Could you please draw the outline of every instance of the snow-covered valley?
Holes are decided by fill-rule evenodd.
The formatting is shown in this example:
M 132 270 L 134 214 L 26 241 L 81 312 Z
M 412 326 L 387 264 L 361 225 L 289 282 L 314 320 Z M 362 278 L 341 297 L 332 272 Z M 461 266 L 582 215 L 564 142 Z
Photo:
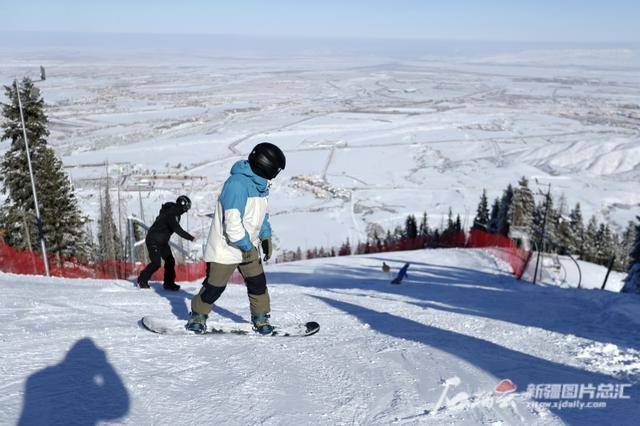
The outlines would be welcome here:
M 593 213 L 619 231 L 637 214 L 640 197 L 636 187 L 640 174 L 640 87 L 638 49 L 513 50 L 500 54 L 476 54 L 348 55 L 297 55 L 272 57 L 215 54 L 189 51 L 165 53 L 160 48 L 138 54 L 105 50 L 100 54 L 55 48 L 56 55 L 41 51 L 1 50 L 0 80 L 8 85 L 16 75 L 28 75 L 37 80 L 40 64 L 46 67 L 48 80 L 37 83 L 47 104 L 51 132 L 50 143 L 63 158 L 87 214 L 95 220 L 98 209 L 97 189 L 108 172 L 112 179 L 113 199 L 118 185 L 121 189 L 120 216 L 143 214 L 147 223 L 154 217 L 161 203 L 186 192 L 195 202 L 186 223 L 202 243 L 218 191 L 234 161 L 245 157 L 255 144 L 266 139 L 284 148 L 288 158 L 287 169 L 273 184 L 270 206 L 278 250 L 337 245 L 349 237 L 351 241 L 366 240 L 368 226 L 375 224 L 388 228 L 401 223 L 407 214 L 428 212 L 431 226 L 439 227 L 451 207 L 469 227 L 483 187 L 491 199 L 500 195 L 505 186 L 526 175 L 535 191 L 549 183 L 556 199 L 564 193 L 569 207 L 580 201 L 586 219 Z M 313 232 L 299 232 L 312 224 Z M 199 254 L 200 244 L 190 247 Z

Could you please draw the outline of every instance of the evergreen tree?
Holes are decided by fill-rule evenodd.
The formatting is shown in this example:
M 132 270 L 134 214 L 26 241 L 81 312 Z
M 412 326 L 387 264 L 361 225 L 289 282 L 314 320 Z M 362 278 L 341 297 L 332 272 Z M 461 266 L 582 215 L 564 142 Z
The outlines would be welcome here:
M 483 189 L 481 197 L 473 223 L 472 229 L 487 230 L 489 226 L 490 220 L 490 215 L 488 207 L 488 201 L 486 189 Z
M 47 144 L 46 139 L 49 134 L 47 127 L 48 121 L 44 111 L 44 102 L 38 90 L 29 79 L 25 78 L 22 82 L 20 92 L 29 144 L 45 239 L 49 252 L 58 255 L 85 257 L 90 253 L 90 244 L 84 231 L 86 219 L 81 213 L 70 180 L 64 172 L 62 163 Z M 3 131 L 1 141 L 8 140 L 11 144 L 0 164 L 0 177 L 4 191 L 7 195 L 0 224 L 6 230 L 5 241 L 15 247 L 39 250 L 35 211 L 19 108 L 16 85 L 4 86 L 8 104 L 2 104 L 2 113 L 5 119 L 1 127 Z
M 500 201 L 500 206 L 498 215 L 497 226 L 497 233 L 508 237 L 511 225 L 510 220 L 512 205 L 514 193 L 513 188 L 510 183 L 507 188 L 506 188 Z
M 347 238 L 346 242 L 342 244 L 342 245 L 338 253 L 339 256 L 351 255 L 352 253 L 352 251 L 349 239 Z
M 580 203 L 577 203 L 573 210 L 569 213 L 570 223 L 569 225 L 571 238 L 568 248 L 569 252 L 577 255 L 581 257 L 583 256 L 585 232 L 583 218 L 582 216 Z
M 555 242 L 559 253 L 564 254 L 570 252 L 570 248 L 574 242 L 574 237 L 572 231 L 570 218 L 566 214 L 567 207 L 566 206 L 566 199 L 563 193 L 560 199 L 557 211 L 556 236 L 557 240 Z
M 640 293 L 640 216 L 637 216 L 637 220 L 634 229 L 635 239 L 633 243 L 633 246 L 629 255 L 630 263 L 628 274 L 625 280 L 625 284 L 622 291 L 628 293 Z
M 116 225 L 114 220 L 110 193 L 109 180 L 107 178 L 103 197 L 101 194 L 100 201 L 101 206 L 100 211 L 98 241 L 101 260 L 122 259 L 121 246 L 120 239 L 118 234 Z
M 447 219 L 447 226 L 445 230 L 445 232 L 450 232 L 454 231 L 455 225 L 453 218 L 452 210 L 453 209 L 449 208 Z
M 406 237 L 406 233 L 405 235 L 404 230 L 401 226 L 396 226 L 396 228 L 394 230 L 393 237 L 394 241 L 399 241 Z
M 549 241 L 555 241 L 554 213 L 553 198 L 550 196 L 544 199 L 541 203 L 536 204 L 530 228 L 534 246 L 541 250 L 547 250 L 549 245 Z M 545 237 L 543 242 L 542 240 L 543 224 Z M 546 225 L 545 222 L 545 211 L 547 212 L 546 217 Z
M 454 231 L 458 233 L 463 231 L 462 230 L 461 218 L 459 214 L 457 214 L 456 217 L 454 224 Z
M 498 228 L 498 224 L 500 209 L 500 199 L 496 198 L 492 206 L 491 211 L 488 229 L 488 231 L 492 233 L 496 233 Z
M 407 238 L 414 239 L 417 237 L 418 233 L 418 229 L 416 219 L 414 215 L 410 215 L 406 218 L 405 225 L 405 234 Z
M 595 262 L 597 256 L 598 250 L 598 225 L 596 217 L 592 216 L 589 221 L 586 228 L 585 233 L 583 249 L 583 260 L 591 262 Z
M 607 224 L 601 223 L 598 228 L 596 236 L 596 250 L 594 262 L 601 265 L 607 265 L 614 252 L 614 244 L 611 229 Z
M 533 194 L 528 185 L 528 180 L 523 176 L 518 183 L 518 187 L 514 189 L 512 206 L 509 212 L 509 220 L 510 226 L 528 230 L 531 225 L 535 208 L 535 202 Z
M 627 227 L 622 236 L 620 247 L 620 270 L 628 270 L 631 265 L 632 261 L 631 253 L 632 253 L 637 236 L 637 228 L 633 221 L 630 221 Z
M 419 226 L 418 232 L 420 236 L 428 236 L 429 232 L 428 217 L 426 212 L 424 212 Z

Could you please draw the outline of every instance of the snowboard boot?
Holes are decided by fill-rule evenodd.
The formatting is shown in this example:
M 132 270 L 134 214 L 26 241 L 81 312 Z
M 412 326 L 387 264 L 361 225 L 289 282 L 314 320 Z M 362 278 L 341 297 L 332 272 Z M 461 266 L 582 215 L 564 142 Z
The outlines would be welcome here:
M 180 290 L 180 285 L 178 285 L 174 283 L 164 283 L 162 287 L 166 290 L 172 291 L 176 291 Z
M 260 314 L 252 314 L 251 318 L 253 325 L 253 330 L 262 335 L 268 335 L 274 332 L 274 327 L 269 324 L 269 320 L 270 316 L 269 313 L 262 313 Z
M 205 333 L 207 329 L 206 322 L 208 315 L 204 314 L 200 314 L 195 312 L 191 312 L 191 316 L 186 325 L 185 324 L 185 329 L 193 332 L 199 334 Z
M 139 288 L 142 289 L 149 289 L 150 287 L 148 283 L 143 281 L 138 280 L 137 283 Z

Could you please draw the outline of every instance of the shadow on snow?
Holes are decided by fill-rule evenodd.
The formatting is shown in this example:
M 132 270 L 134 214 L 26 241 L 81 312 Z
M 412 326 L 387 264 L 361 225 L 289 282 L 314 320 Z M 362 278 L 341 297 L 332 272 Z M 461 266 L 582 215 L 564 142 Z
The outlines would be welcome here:
M 107 360 L 105 352 L 95 345 L 91 339 L 83 338 L 74 344 L 62 362 L 37 372 L 29 377 L 26 382 L 22 412 L 18 424 L 22 426 L 33 425 L 95 425 L 102 421 L 112 421 L 122 418 L 129 412 L 130 400 L 128 393 L 119 375 Z
M 182 289 L 175 291 L 165 290 L 162 285 L 154 284 L 150 284 L 151 288 L 159 295 L 165 298 L 169 301 L 173 315 L 178 319 L 188 321 L 190 310 L 189 308 L 191 300 L 194 295 Z M 248 321 L 239 315 L 218 305 L 214 305 L 213 312 L 232 321 L 239 323 L 248 323 Z
M 398 286 L 390 284 L 388 274 L 378 271 L 377 278 L 372 272 L 372 268 L 325 264 L 312 273 L 270 272 L 269 279 L 273 282 L 325 289 L 350 289 L 371 290 L 415 299 L 412 303 L 420 307 L 476 316 L 539 328 L 564 334 L 570 334 L 605 343 L 613 343 L 623 347 L 640 348 L 640 331 L 635 329 L 625 316 L 607 310 L 607 306 L 629 295 L 599 291 L 596 298 L 593 291 L 550 287 L 534 286 L 505 274 L 495 274 L 466 268 L 437 265 L 412 261 L 407 280 Z M 393 259 L 372 258 L 398 266 L 405 263 Z M 379 297 L 373 294 L 365 294 L 370 297 Z
M 518 385 L 519 389 L 524 390 L 528 384 L 591 384 L 595 385 L 624 383 L 607 375 L 590 372 L 569 366 L 549 361 L 520 352 L 477 338 L 430 326 L 398 316 L 365 308 L 361 306 L 325 297 L 313 296 L 330 306 L 346 313 L 369 325 L 371 329 L 389 336 L 414 341 L 448 353 L 494 376 L 498 380 L 508 378 Z M 639 393 L 636 385 L 624 391 L 631 399 L 618 400 L 614 399 L 606 400 L 607 408 L 580 409 L 551 409 L 556 415 L 569 424 L 637 424 L 637 420 L 640 415 Z

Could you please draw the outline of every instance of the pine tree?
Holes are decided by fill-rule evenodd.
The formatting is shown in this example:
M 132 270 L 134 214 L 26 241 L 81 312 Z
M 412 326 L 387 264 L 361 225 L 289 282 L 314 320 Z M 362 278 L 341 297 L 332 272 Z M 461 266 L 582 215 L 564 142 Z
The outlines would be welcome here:
M 413 239 L 417 238 L 418 233 L 418 229 L 416 219 L 414 215 L 410 215 L 406 218 L 405 225 L 405 234 L 407 238 Z
M 25 78 L 22 82 L 20 95 L 22 102 L 29 144 L 45 239 L 49 253 L 67 256 L 86 257 L 90 251 L 90 244 L 84 231 L 87 219 L 81 214 L 70 180 L 64 172 L 62 163 L 47 144 L 46 139 L 49 134 L 47 127 L 48 121 L 44 111 L 44 102 L 38 90 L 29 79 Z M 39 239 L 35 216 L 35 211 L 18 103 L 18 97 L 15 85 L 5 86 L 5 94 L 9 102 L 2 105 L 2 113 L 5 118 L 1 140 L 9 140 L 11 145 L 0 163 L 0 179 L 7 197 L 0 222 L 0 226 L 6 230 L 5 240 L 14 247 L 40 249 L 37 243 Z
M 572 231 L 570 219 L 567 218 L 566 213 L 567 208 L 566 205 L 567 203 L 564 194 L 560 198 L 559 205 L 557 211 L 556 236 L 557 240 L 555 242 L 559 253 L 564 254 L 570 252 L 570 248 L 574 242 L 574 237 Z
M 492 233 L 496 233 L 498 229 L 498 225 L 500 209 L 500 199 L 496 198 L 492 206 L 490 216 L 489 225 L 487 230 Z
M 549 242 L 553 242 L 556 238 L 555 233 L 553 197 L 547 196 L 541 203 L 536 204 L 530 228 L 534 247 L 536 247 L 540 250 L 548 250 Z M 544 241 L 542 240 L 543 224 L 544 226 Z M 546 212 L 546 224 L 545 221 L 545 210 Z
M 622 235 L 620 247 L 620 266 L 621 270 L 628 270 L 631 265 L 632 261 L 631 254 L 634 248 L 634 244 L 636 240 L 637 236 L 636 224 L 632 221 L 630 221 L 627 227 Z
M 121 259 L 122 257 L 120 240 L 114 218 L 111 200 L 109 181 L 107 178 L 104 190 L 104 196 L 100 196 L 100 207 L 99 229 L 98 238 L 100 257 L 103 260 Z
M 342 244 L 342 245 L 338 253 L 339 256 L 344 256 L 353 254 L 352 253 L 352 251 L 349 239 L 347 238 L 346 242 Z
M 511 227 L 515 227 L 528 230 L 532 222 L 535 208 L 535 202 L 533 194 L 528 185 L 528 180 L 523 176 L 518 183 L 518 187 L 514 189 L 512 207 L 509 212 L 509 220 Z
M 583 260 L 591 262 L 595 262 L 597 256 L 598 250 L 598 225 L 596 217 L 592 216 L 589 221 L 586 228 L 585 233 L 583 249 Z
M 637 215 L 633 233 L 635 237 L 629 256 L 630 260 L 630 264 L 627 276 L 625 279 L 625 284 L 622 291 L 628 293 L 640 293 L 640 216 Z
M 488 206 L 488 201 L 486 189 L 483 190 L 481 197 L 473 223 L 472 229 L 485 230 L 489 227 L 490 217 Z
M 574 209 L 569 213 L 570 222 L 569 226 L 570 228 L 571 240 L 568 249 L 570 253 L 574 253 L 581 257 L 583 257 L 585 232 L 583 218 L 582 216 L 580 203 L 577 203 Z
M 454 231 L 458 233 L 461 232 L 462 232 L 462 227 L 461 218 L 459 214 L 457 214 L 454 223 Z
M 418 232 L 420 236 L 428 236 L 429 232 L 428 216 L 426 212 L 424 212 L 419 226 Z
M 449 208 L 447 219 L 447 226 L 445 230 L 445 232 L 450 232 L 454 231 L 455 223 L 454 223 L 452 210 L 453 209 Z
M 510 220 L 513 198 L 514 194 L 513 188 L 510 183 L 507 188 L 506 188 L 500 201 L 500 206 L 498 215 L 497 226 L 497 233 L 508 237 L 511 225 Z
M 602 265 L 607 265 L 614 251 L 614 244 L 611 229 L 607 224 L 601 223 L 598 228 L 596 236 L 596 244 L 595 263 Z

